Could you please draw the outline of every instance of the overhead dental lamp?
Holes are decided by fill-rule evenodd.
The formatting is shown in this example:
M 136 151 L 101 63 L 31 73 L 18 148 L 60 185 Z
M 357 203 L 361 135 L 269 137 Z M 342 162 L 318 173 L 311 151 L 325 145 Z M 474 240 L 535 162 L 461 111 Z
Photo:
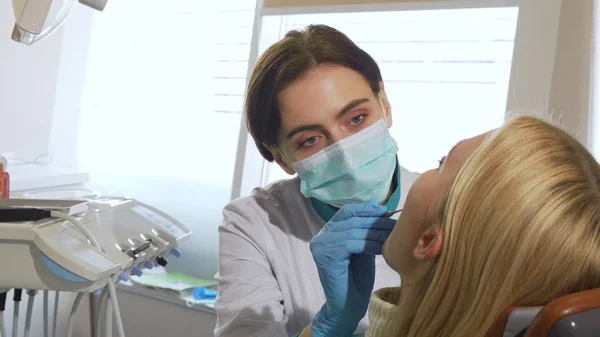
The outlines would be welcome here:
M 16 22 L 12 34 L 12 40 L 28 45 L 31 45 L 43 39 L 51 34 L 63 24 L 74 10 L 78 4 L 84 5 L 100 11 L 104 9 L 108 0 L 12 0 L 13 8 Z

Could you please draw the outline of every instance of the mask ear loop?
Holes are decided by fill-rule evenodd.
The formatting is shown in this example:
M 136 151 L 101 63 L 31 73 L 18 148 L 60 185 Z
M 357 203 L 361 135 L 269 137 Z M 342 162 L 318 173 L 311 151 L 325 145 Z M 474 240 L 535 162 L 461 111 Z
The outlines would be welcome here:
M 293 167 L 293 162 L 288 159 L 285 155 L 283 151 L 278 147 L 275 147 L 275 150 L 278 151 L 285 162 L 285 163 L 291 167 Z M 264 146 L 270 150 L 272 150 L 268 146 L 263 143 L 263 147 Z
M 382 95 L 380 92 L 378 95 L 378 99 L 380 103 L 382 110 L 383 119 L 387 127 L 388 123 L 387 116 L 387 112 L 383 103 Z
M 293 168 L 295 166 L 292 164 L 296 163 L 287 158 L 287 157 L 281 149 L 277 148 L 277 150 L 280 154 L 285 163 L 289 166 Z

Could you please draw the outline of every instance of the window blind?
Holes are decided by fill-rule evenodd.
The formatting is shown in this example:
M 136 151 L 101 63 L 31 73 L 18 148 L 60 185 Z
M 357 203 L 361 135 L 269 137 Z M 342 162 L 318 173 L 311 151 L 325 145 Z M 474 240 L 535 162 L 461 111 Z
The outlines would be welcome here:
M 243 97 L 245 89 L 246 80 L 254 17 L 255 1 L 240 0 L 228 1 L 217 10 L 215 18 L 214 31 L 216 38 L 211 47 L 216 57 L 212 69 L 212 90 L 214 97 L 214 111 L 218 113 L 229 113 L 240 114 L 243 107 Z
M 80 148 L 79 158 L 83 166 L 90 171 L 129 172 L 139 172 L 150 175 L 165 175 L 158 167 L 144 165 L 145 161 L 158 153 L 164 153 L 168 162 L 181 157 L 188 150 L 173 143 L 198 140 L 189 126 L 199 122 L 200 102 L 206 102 L 211 97 L 204 92 L 209 86 L 205 75 L 212 58 L 205 53 L 201 42 L 207 38 L 205 32 L 211 24 L 205 19 L 210 17 L 208 11 L 193 1 L 187 0 L 171 1 L 168 6 L 157 0 L 114 1 L 103 13 L 95 16 L 90 35 L 88 66 L 86 72 L 81 109 Z M 143 8 L 143 15 L 138 11 Z
M 113 170 L 117 162 L 121 171 L 139 172 L 146 159 L 161 153 L 166 166 L 145 167 L 141 172 L 150 175 L 172 174 L 195 179 L 205 179 L 211 175 L 230 184 L 235 157 L 254 13 L 255 1 L 227 0 L 209 3 L 192 0 L 175 0 L 168 3 L 156 0 L 129 0 L 115 3 L 95 18 L 90 39 L 90 57 L 86 76 L 82 110 L 80 158 L 83 165 L 92 169 Z M 203 158 L 221 156 L 230 152 L 231 169 L 201 172 L 195 168 Z M 224 137 L 221 149 L 201 145 L 212 143 L 217 136 Z M 144 8 L 143 15 L 137 13 L 140 8 Z M 217 134 L 215 130 L 228 130 Z M 108 129 L 112 136 L 106 138 Z

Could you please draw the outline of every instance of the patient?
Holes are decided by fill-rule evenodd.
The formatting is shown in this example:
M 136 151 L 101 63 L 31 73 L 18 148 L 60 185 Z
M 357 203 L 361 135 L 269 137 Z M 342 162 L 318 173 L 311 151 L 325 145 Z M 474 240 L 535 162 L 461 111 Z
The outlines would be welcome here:
M 505 309 L 513 305 L 543 305 L 558 297 L 600 286 L 600 167 L 590 153 L 572 137 L 559 129 L 532 117 L 519 117 L 509 122 L 502 128 L 461 142 L 441 161 L 438 168 L 422 174 L 411 188 L 403 211 L 394 230 L 384 245 L 384 259 L 401 275 L 402 287 L 377 291 L 372 298 L 369 314 L 371 329 L 366 336 L 450 337 L 485 336 Z

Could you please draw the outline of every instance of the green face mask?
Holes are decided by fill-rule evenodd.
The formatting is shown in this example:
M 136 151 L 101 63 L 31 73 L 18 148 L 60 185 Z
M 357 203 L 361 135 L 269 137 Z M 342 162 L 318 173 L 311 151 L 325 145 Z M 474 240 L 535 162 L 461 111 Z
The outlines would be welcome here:
M 353 135 L 335 143 L 304 160 L 292 164 L 301 179 L 301 191 L 304 196 L 314 198 L 338 208 L 350 203 L 362 203 L 372 199 L 382 203 L 388 195 L 396 164 L 396 155 L 398 148 L 396 143 L 389 133 L 386 122 L 383 118 L 370 126 Z

